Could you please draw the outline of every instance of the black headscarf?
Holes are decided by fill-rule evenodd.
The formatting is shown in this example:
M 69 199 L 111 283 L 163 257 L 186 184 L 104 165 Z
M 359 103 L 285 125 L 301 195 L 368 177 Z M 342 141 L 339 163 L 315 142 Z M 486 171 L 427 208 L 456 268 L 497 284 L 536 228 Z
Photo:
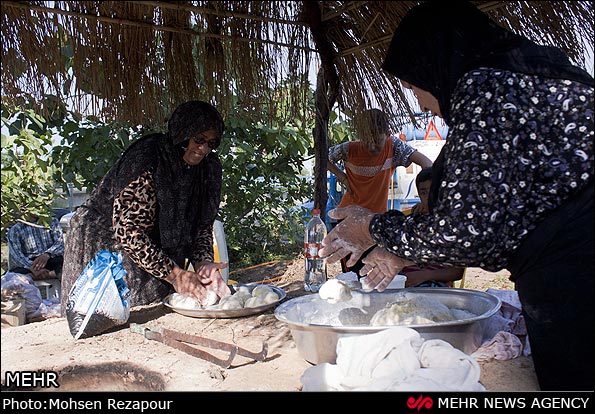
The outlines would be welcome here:
M 447 124 L 451 123 L 450 103 L 452 94 L 459 79 L 470 70 L 485 67 L 553 78 L 573 80 L 593 86 L 593 78 L 585 71 L 571 64 L 568 58 L 560 49 L 549 46 L 540 46 L 528 39 L 513 33 L 498 25 L 482 12 L 470 3 L 465 1 L 428 1 L 411 9 L 401 21 L 394 34 L 382 68 L 396 77 L 430 93 L 438 100 L 442 116 Z
M 221 140 L 224 128 L 222 117 L 212 105 L 201 101 L 189 101 L 178 106 L 168 121 L 168 133 L 147 135 L 134 143 L 127 149 L 116 164 L 106 175 L 98 191 L 103 197 L 94 197 L 89 206 L 97 209 L 101 199 L 113 200 L 123 189 L 143 173 L 148 171 L 152 172 L 157 194 L 158 210 L 158 218 L 151 236 L 181 267 L 185 264 L 180 261 L 191 256 L 193 245 L 198 231 L 212 224 L 217 214 L 220 201 L 222 169 L 217 153 L 209 152 L 198 165 L 190 166 L 183 161 L 184 151 L 190 137 L 202 132 L 213 129 L 217 132 L 217 140 Z
M 382 68 L 398 78 L 430 93 L 438 100 L 442 117 L 447 124 L 451 124 L 451 98 L 458 80 L 469 71 L 482 67 L 499 69 L 551 78 L 572 80 L 593 86 L 593 78 L 584 70 L 571 64 L 567 56 L 560 49 L 549 46 L 540 46 L 528 39 L 513 33 L 498 25 L 485 14 L 467 1 L 428 1 L 411 9 L 401 21 L 394 34 Z M 433 163 L 432 182 L 429 198 L 430 210 L 436 204 L 444 168 L 444 150 Z
M 159 209 L 159 229 L 162 247 L 167 248 L 184 246 L 186 257 L 190 257 L 190 251 L 197 231 L 213 223 L 219 207 L 222 175 L 222 168 L 216 153 L 211 152 L 196 166 L 188 167 L 182 159 L 183 153 L 190 137 L 202 132 L 213 129 L 217 132 L 217 141 L 220 142 L 223 133 L 224 123 L 218 111 L 208 103 L 200 101 L 190 101 L 178 106 L 168 121 L 168 139 L 161 141 L 158 164 L 155 179 Z

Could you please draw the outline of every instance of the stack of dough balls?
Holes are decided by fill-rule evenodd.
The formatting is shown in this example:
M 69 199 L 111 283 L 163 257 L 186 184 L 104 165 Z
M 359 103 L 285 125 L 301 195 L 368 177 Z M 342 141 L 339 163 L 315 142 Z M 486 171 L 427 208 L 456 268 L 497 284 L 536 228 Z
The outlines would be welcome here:
M 279 296 L 270 285 L 258 285 L 251 290 L 248 286 L 243 285 L 238 287 L 234 294 L 221 298 L 219 302 L 219 309 L 227 310 L 258 307 L 275 302 L 279 300 Z
M 217 304 L 218 296 L 214 291 L 208 291 L 206 305 L 203 307 L 196 299 L 177 293 L 172 294 L 168 303 L 175 308 L 190 310 L 201 310 L 206 308 L 227 310 L 232 309 L 252 308 L 257 307 L 275 302 L 279 300 L 279 296 L 270 285 L 257 285 L 252 290 L 247 286 L 243 285 L 238 287 L 235 293 L 224 297 L 220 299 L 217 307 L 212 306 Z

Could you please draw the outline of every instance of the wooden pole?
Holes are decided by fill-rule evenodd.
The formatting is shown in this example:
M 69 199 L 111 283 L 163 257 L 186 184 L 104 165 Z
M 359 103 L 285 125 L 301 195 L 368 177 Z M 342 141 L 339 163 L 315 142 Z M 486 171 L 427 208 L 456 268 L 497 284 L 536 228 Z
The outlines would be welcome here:
M 325 222 L 326 216 L 326 206 L 328 198 L 327 179 L 328 147 L 328 128 L 330 117 L 330 112 L 331 106 L 327 94 L 328 90 L 324 72 L 321 66 L 318 72 L 317 77 L 317 86 L 315 92 L 315 125 L 313 130 L 315 157 L 314 173 L 315 177 L 314 200 L 314 208 L 320 209 L 321 213 L 321 219 Z
M 335 50 L 328 40 L 328 23 L 322 21 L 321 10 L 317 1 L 304 1 L 304 12 L 312 33 L 313 38 L 320 56 L 321 62 L 317 78 L 317 85 L 315 93 L 315 124 L 313 132 L 314 138 L 315 161 L 314 172 L 315 176 L 314 207 L 320 209 L 322 221 L 326 221 L 326 206 L 328 198 L 327 177 L 328 147 L 328 128 L 331 111 L 339 94 L 340 82 L 334 60 L 336 56 Z

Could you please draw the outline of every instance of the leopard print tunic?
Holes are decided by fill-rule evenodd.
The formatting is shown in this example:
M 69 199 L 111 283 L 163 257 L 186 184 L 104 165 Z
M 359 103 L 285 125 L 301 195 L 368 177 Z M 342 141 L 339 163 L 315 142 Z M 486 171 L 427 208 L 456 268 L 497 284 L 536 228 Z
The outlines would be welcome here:
M 149 236 L 156 220 L 157 212 L 157 202 L 155 185 L 150 172 L 146 172 L 124 189 L 114 201 L 113 218 L 113 225 L 115 237 L 121 248 L 127 251 L 133 261 L 147 272 L 158 278 L 165 278 L 170 273 L 174 266 L 174 262 L 161 250 Z M 194 264 L 204 260 L 213 262 L 213 253 L 212 226 L 199 232 L 198 239 L 192 259 Z M 179 264 L 182 268 L 185 264 Z
M 112 222 L 108 222 L 104 216 L 95 209 L 83 205 L 78 208 L 70 221 L 70 227 L 65 236 L 65 256 L 69 257 L 64 266 L 62 285 L 63 298 L 62 303 L 64 312 L 65 297 L 70 291 L 78 276 L 99 250 L 118 251 L 123 255 L 123 266 L 127 273 L 125 279 L 131 293 L 130 299 L 131 307 L 159 302 L 167 295 L 174 292 L 172 285 L 163 279 L 173 270 L 174 263 L 149 235 L 156 221 L 157 209 L 155 185 L 151 172 L 145 172 L 122 190 L 118 196 L 114 198 L 114 204 Z M 213 261 L 213 246 L 212 225 L 199 233 L 191 260 L 195 263 L 205 260 Z M 185 263 L 179 263 L 179 267 L 184 267 Z

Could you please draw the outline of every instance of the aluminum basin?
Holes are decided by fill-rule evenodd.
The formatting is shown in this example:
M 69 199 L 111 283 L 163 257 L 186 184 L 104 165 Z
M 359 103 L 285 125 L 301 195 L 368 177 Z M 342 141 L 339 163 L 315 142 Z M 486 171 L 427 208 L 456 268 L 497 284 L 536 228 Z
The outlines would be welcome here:
M 501 305 L 501 300 L 495 296 L 481 291 L 453 288 L 409 288 L 379 292 L 357 292 L 357 296 L 348 303 L 330 304 L 320 298 L 318 294 L 310 294 L 289 300 L 276 307 L 275 314 L 277 319 L 288 324 L 300 355 L 307 361 L 313 364 L 326 362 L 335 364 L 337 341 L 343 337 L 375 333 L 395 325 L 369 326 L 369 319 L 375 312 L 383 308 L 401 295 L 420 295 L 441 302 L 449 308 L 468 311 L 477 316 L 445 322 L 413 325 L 402 325 L 414 329 L 425 339 L 441 339 L 468 354 L 473 352 L 481 345 L 485 320 L 497 312 Z M 353 310 L 354 306 L 368 313 L 359 323 L 342 325 L 341 316 Z M 333 319 L 330 323 L 317 323 L 316 317 L 322 317 L 326 320 Z M 358 318 L 350 318 L 348 323 L 351 323 Z

